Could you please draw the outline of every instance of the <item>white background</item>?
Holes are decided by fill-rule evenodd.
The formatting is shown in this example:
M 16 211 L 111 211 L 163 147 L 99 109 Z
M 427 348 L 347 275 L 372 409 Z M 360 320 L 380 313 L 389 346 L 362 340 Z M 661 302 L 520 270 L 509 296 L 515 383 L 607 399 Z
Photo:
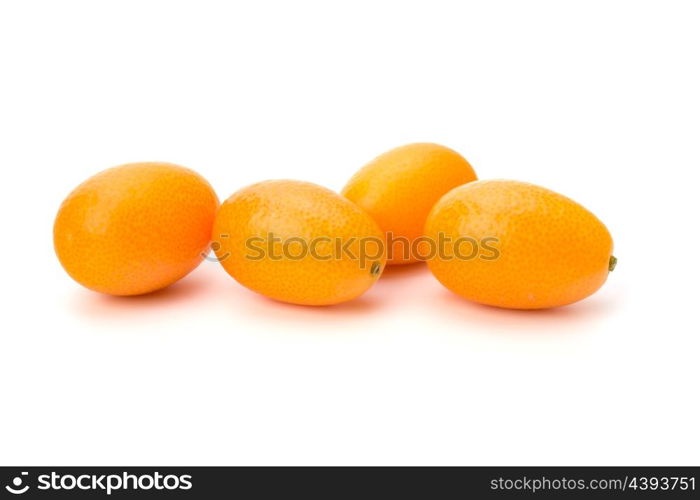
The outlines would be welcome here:
M 0 334 L 0 462 L 4 464 L 494 464 L 698 464 L 699 297 L 698 172 L 700 165 L 700 13 L 697 2 L 592 1 L 570 2 L 298 2 L 122 1 L 7 1 L 0 8 L 0 168 L 2 172 L 2 330 Z M 613 233 L 619 266 L 598 294 L 574 306 L 543 312 L 504 311 L 471 304 L 444 290 L 422 265 L 390 271 L 361 299 L 338 307 L 307 308 L 274 303 L 241 287 L 211 261 L 165 292 L 132 299 L 103 297 L 80 288 L 64 273 L 52 251 L 52 222 L 58 206 L 71 189 L 98 170 L 130 161 L 163 160 L 190 166 L 207 177 L 223 200 L 243 185 L 269 178 L 297 178 L 339 190 L 355 170 L 383 151 L 411 141 L 435 141 L 456 149 L 468 158 L 481 178 L 514 178 L 540 184 L 573 197 L 597 214 Z

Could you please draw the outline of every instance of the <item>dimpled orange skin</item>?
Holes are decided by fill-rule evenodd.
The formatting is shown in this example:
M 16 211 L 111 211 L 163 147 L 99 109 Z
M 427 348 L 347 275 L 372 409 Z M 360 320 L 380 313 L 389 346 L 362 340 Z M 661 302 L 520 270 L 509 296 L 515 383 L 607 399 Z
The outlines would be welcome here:
M 197 173 L 189 169 L 168 163 L 134 163 L 111 168 L 97 174 L 79 185 L 63 202 L 56 217 L 54 227 L 54 243 L 56 254 L 68 274 L 79 283 L 92 290 L 113 295 L 136 295 L 148 293 L 168 286 L 186 275 L 199 265 L 206 253 L 210 240 L 211 230 L 218 205 L 218 198 L 209 183 Z
M 351 300 L 361 295 L 374 284 L 384 268 L 383 234 L 371 217 L 347 199 L 330 190 L 311 183 L 289 180 L 270 180 L 249 186 L 235 193 L 223 203 L 216 218 L 212 239 L 214 248 L 221 264 L 230 275 L 247 288 L 279 301 L 304 305 L 331 305 Z M 335 240 L 344 244 L 352 238 L 356 238 L 349 248 L 356 259 L 334 250 Z M 303 238 L 309 251 L 304 254 L 301 243 L 290 243 L 288 254 L 283 253 L 283 244 L 291 238 Z M 367 241 L 367 260 L 363 263 L 359 260 L 360 238 Z M 330 238 L 315 246 L 315 257 L 311 255 L 311 241 L 319 238 Z M 252 242 L 251 238 L 260 238 L 247 248 L 246 242 Z M 273 255 L 267 250 L 270 241 L 273 245 Z
M 404 243 L 405 239 L 411 242 L 422 236 L 426 218 L 431 209 L 441 196 L 457 186 L 476 180 L 476 175 L 470 164 L 458 153 L 441 145 L 429 143 L 413 143 L 396 148 L 385 153 L 376 158 L 362 168 L 351 178 L 342 191 L 343 195 L 358 205 L 373 217 L 384 231 L 392 234 L 394 243 L 390 251 L 388 262 L 391 265 L 412 263 L 420 260 L 415 252 L 409 251 L 410 245 Z
M 431 212 L 426 223 L 426 236 L 437 240 L 441 231 L 454 242 L 458 237 L 467 236 L 480 241 L 488 237 L 498 237 L 498 242 L 487 245 L 497 248 L 500 256 L 494 260 L 478 258 L 467 260 L 433 258 L 428 261 L 429 268 L 441 283 L 454 292 L 472 301 L 497 307 L 520 309 L 537 309 L 561 306 L 581 300 L 598 290 L 607 279 L 612 256 L 613 244 L 610 233 L 598 218 L 573 200 L 542 187 L 518 181 L 492 180 L 475 182 L 456 188 L 440 199 Z M 445 257 L 454 256 L 453 246 L 446 245 Z M 469 256 L 472 248 L 466 242 L 461 254 Z M 492 251 L 482 249 L 480 257 L 493 257 Z

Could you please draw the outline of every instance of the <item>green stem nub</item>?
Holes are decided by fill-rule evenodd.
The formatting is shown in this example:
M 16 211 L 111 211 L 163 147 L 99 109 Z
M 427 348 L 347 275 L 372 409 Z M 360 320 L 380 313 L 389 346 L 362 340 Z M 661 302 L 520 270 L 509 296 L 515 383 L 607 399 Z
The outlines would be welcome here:
M 381 264 L 378 262 L 374 262 L 371 267 L 370 272 L 371 276 L 377 276 L 380 274 L 381 268 Z
M 615 256 L 611 256 L 609 260 L 609 272 L 615 271 L 614 270 L 617 264 L 618 260 Z

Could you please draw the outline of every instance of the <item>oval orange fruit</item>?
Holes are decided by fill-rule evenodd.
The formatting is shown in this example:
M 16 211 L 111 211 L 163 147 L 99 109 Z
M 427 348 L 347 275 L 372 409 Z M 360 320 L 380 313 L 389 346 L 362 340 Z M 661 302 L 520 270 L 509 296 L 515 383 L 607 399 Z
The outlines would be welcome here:
M 547 308 L 569 304 L 589 296 L 602 286 L 617 260 L 612 256 L 613 243 L 609 231 L 596 216 L 571 199 L 542 187 L 518 181 L 492 180 L 474 182 L 454 189 L 441 198 L 428 217 L 425 234 L 431 241 L 438 242 L 442 252 L 428 260 L 429 268 L 441 283 L 454 292 L 468 299 L 484 304 L 506 308 L 525 309 Z
M 362 294 L 373 285 L 382 271 L 385 263 L 382 232 L 372 218 L 350 201 L 330 190 L 311 183 L 288 180 L 275 180 L 262 182 L 246 187 L 235 193 L 223 203 L 217 215 L 213 231 L 213 247 L 223 268 L 242 285 L 265 296 L 284 302 L 306 305 L 329 305 L 351 300 Z
M 218 198 L 209 183 L 197 173 L 184 167 L 166 163 L 133 163 L 108 169 L 88 179 L 71 192 L 61 205 L 54 223 L 54 244 L 56 253 L 62 265 L 71 277 L 89 289 L 112 295 L 138 295 L 164 288 L 188 274 L 202 261 L 210 241 L 211 230 L 218 205 Z
M 405 264 L 420 261 L 419 239 L 422 235 L 427 215 L 439 198 L 453 188 L 476 179 L 476 175 L 470 164 L 458 153 L 441 145 L 429 143 L 415 143 L 399 147 L 382 154 L 363 167 L 351 178 L 342 191 L 343 195 L 354 202 L 372 216 L 386 234 L 388 264 Z

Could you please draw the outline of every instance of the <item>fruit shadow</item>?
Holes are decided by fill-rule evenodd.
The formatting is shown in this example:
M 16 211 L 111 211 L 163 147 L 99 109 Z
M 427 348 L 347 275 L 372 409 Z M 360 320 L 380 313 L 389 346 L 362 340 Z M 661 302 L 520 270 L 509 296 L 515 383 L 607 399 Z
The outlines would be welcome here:
M 382 302 L 380 307 L 416 311 L 427 317 L 434 317 L 436 326 L 445 327 L 450 331 L 466 334 L 476 332 L 512 334 L 569 334 L 577 332 L 584 332 L 614 312 L 619 305 L 605 289 L 592 296 L 577 303 L 562 307 L 536 310 L 523 310 L 507 309 L 484 305 L 469 301 L 448 290 L 437 281 L 424 263 L 415 263 L 410 265 L 392 266 L 387 268 L 374 290 Z
M 431 275 L 427 266 L 424 262 L 415 262 L 415 263 L 399 265 L 387 266 L 381 276 L 379 281 L 376 286 L 380 286 L 389 282 L 394 282 L 402 280 L 406 280 L 420 276 L 424 276 Z
M 310 330 L 327 331 L 326 327 L 351 328 L 359 323 L 374 321 L 377 316 L 393 315 L 399 323 L 414 313 L 433 320 L 436 328 L 461 335 L 478 333 L 499 334 L 564 334 L 585 331 L 614 311 L 619 304 L 603 291 L 578 303 L 563 307 L 541 310 L 511 310 L 487 306 L 468 301 L 444 288 L 433 276 L 423 263 L 387 267 L 378 282 L 364 295 L 350 302 L 327 306 L 307 306 L 284 303 L 251 292 L 221 273 L 219 267 L 204 264 L 194 272 L 168 288 L 140 296 L 122 297 L 99 294 L 80 289 L 69 299 L 71 307 L 83 318 L 92 321 L 107 321 L 126 324 L 144 320 L 158 320 L 165 314 L 179 313 L 188 308 L 220 307 L 237 316 L 244 314 L 276 327 L 292 324 Z
M 377 283 L 367 292 L 361 296 L 351 301 L 334 305 L 320 306 L 308 306 L 285 303 L 271 299 L 243 290 L 246 296 L 239 296 L 237 303 L 245 303 L 245 309 L 267 318 L 276 320 L 296 322 L 310 326 L 319 324 L 324 325 L 345 325 L 349 323 L 361 322 L 368 318 L 383 313 L 393 301 L 386 296 L 388 282 L 400 286 L 399 282 L 421 274 L 427 271 L 427 267 L 422 263 L 387 267 Z
M 165 313 L 181 309 L 185 305 L 202 300 L 209 286 L 209 281 L 206 276 L 199 273 L 194 273 L 163 289 L 146 294 L 133 296 L 115 296 L 91 292 L 83 289 L 77 290 L 75 296 L 71 297 L 72 306 L 84 319 L 118 319 L 126 322 L 151 316 L 161 317 Z
M 310 306 L 285 303 L 243 290 L 248 296 L 239 302 L 249 314 L 253 314 L 267 321 L 283 323 L 294 323 L 307 326 L 311 329 L 317 325 L 347 325 L 354 322 L 362 321 L 366 318 L 374 315 L 381 310 L 381 303 L 370 293 L 364 295 L 351 301 L 339 304 L 322 306 Z M 238 308 L 234 309 L 238 315 Z
M 608 297 L 597 295 L 569 305 L 555 308 L 531 310 L 505 309 L 471 302 L 445 289 L 433 295 L 432 306 L 437 314 L 447 318 L 453 323 L 462 322 L 466 328 L 477 327 L 481 331 L 492 333 L 525 335 L 550 334 L 562 335 L 584 333 L 606 318 L 617 308 L 617 304 Z

